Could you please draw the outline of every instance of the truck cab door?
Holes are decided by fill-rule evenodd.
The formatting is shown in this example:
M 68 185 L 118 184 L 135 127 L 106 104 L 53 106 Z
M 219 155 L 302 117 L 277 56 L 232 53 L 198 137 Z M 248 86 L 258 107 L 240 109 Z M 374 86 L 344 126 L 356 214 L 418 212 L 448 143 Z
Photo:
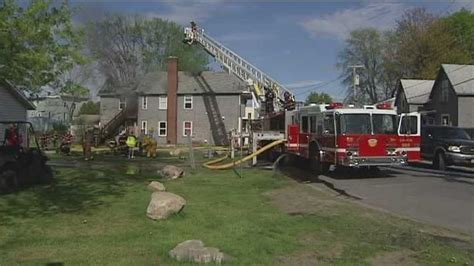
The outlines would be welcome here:
M 417 112 L 401 114 L 400 113 L 398 129 L 398 133 L 400 141 L 400 151 L 404 151 L 407 153 L 408 161 L 410 162 L 421 161 L 421 154 L 420 150 L 421 144 L 421 115 Z

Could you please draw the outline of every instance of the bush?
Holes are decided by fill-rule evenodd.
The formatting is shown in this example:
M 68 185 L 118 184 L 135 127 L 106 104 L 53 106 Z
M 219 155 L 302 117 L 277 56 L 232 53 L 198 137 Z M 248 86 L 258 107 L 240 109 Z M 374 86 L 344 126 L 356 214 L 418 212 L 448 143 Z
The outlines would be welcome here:
M 95 103 L 91 101 L 87 101 L 89 102 L 83 104 L 80 109 L 79 111 L 79 115 L 98 115 L 100 112 L 100 102 Z

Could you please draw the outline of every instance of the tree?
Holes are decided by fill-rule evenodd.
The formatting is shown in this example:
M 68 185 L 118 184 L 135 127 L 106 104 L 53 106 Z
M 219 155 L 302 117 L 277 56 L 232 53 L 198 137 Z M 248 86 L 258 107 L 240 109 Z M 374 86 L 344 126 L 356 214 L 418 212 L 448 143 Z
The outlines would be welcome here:
M 333 102 L 332 97 L 328 94 L 323 92 L 319 93 L 315 92 L 311 92 L 307 97 L 305 101 L 305 105 L 308 105 L 312 103 L 318 104 L 331 103 Z
M 83 58 L 80 52 L 81 44 L 81 32 L 73 27 L 71 20 L 71 12 L 66 3 L 59 5 L 54 5 L 52 1 L 44 0 L 33 1 L 25 8 L 19 7 L 15 0 L 4 0 L 0 7 L 0 79 L 8 80 L 18 87 L 29 93 L 38 93 L 42 87 L 52 82 L 65 71 L 71 68 L 76 63 L 81 62 Z
M 182 43 L 182 35 L 183 29 L 175 23 L 156 18 L 149 20 L 136 16 L 113 15 L 102 21 L 92 24 L 89 28 L 88 45 L 93 55 L 98 62 L 100 71 L 106 78 L 107 86 L 114 89 L 123 88 L 130 91 L 134 91 L 142 77 L 148 72 L 166 69 L 166 58 L 171 55 L 180 57 L 179 70 L 198 72 L 204 70 L 209 61 L 206 53 L 196 47 L 192 47 Z
M 387 82 L 384 70 L 383 54 L 384 48 L 384 40 L 382 34 L 374 28 L 363 28 L 352 31 L 349 38 L 345 42 L 345 47 L 339 55 L 339 59 L 338 66 L 342 72 L 343 81 L 349 88 L 345 101 L 355 101 L 359 103 L 375 103 L 391 94 L 392 88 L 386 86 L 391 82 Z M 359 78 L 359 85 L 354 92 L 352 88 L 353 80 L 353 74 L 351 65 L 363 65 L 364 69 L 358 72 Z
M 474 62 L 474 13 L 464 8 L 459 11 L 454 13 L 447 17 L 443 18 L 443 20 L 446 24 L 449 30 L 455 38 L 456 42 L 468 52 L 470 56 L 472 65 Z
M 424 8 L 416 8 L 407 11 L 398 22 L 396 28 L 393 33 L 392 49 L 396 54 L 399 75 L 406 78 L 425 79 L 434 79 L 439 69 L 440 65 L 445 63 L 464 64 L 469 63 L 472 59 L 467 51 L 460 45 L 452 31 L 450 29 L 450 25 L 443 20 L 429 13 Z
M 80 109 L 79 112 L 79 114 L 92 115 L 96 115 L 100 114 L 100 102 L 94 103 L 96 102 L 91 101 L 87 101 L 89 102 L 83 104 Z

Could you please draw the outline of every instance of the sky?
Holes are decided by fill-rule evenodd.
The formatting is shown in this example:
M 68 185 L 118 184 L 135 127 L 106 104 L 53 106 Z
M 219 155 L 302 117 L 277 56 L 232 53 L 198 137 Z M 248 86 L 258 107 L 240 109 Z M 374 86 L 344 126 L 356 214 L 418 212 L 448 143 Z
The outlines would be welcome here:
M 99 2 L 85 1 L 70 1 L 73 5 L 80 6 L 77 16 L 79 20 L 97 19 L 108 13 L 141 14 L 150 18 L 158 17 L 176 22 L 187 27 L 190 21 L 194 21 L 209 35 L 293 91 L 298 100 L 303 100 L 312 91 L 328 93 L 336 99 L 343 99 L 347 87 L 340 82 L 341 70 L 336 67 L 338 55 L 344 46 L 344 40 L 352 30 L 362 27 L 372 27 L 382 30 L 393 28 L 397 21 L 407 9 L 421 6 L 438 15 L 445 15 L 457 11 L 463 7 L 474 11 L 474 1 L 449 0 L 445 1 L 288 1 L 281 0 L 267 1 L 262 0 L 258 1 L 244 0 L 236 1 L 225 0 L 171 1 L 103 1 Z M 216 70 L 220 69 L 218 63 L 212 63 L 211 67 Z

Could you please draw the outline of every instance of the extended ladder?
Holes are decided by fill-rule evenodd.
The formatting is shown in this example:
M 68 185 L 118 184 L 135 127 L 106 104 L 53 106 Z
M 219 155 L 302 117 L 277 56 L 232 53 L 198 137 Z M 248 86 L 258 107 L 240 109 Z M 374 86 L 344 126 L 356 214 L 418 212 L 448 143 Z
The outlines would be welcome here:
M 260 108 L 262 102 L 273 100 L 274 113 L 275 112 L 294 109 L 295 103 L 294 95 L 282 85 L 265 73 L 257 68 L 234 52 L 206 34 L 205 34 L 203 28 L 198 30 L 196 24 L 191 21 L 191 27 L 185 29 L 185 42 L 189 44 L 200 43 L 208 53 L 221 63 L 224 68 L 230 73 L 232 73 L 245 82 L 252 88 L 252 98 L 256 108 Z

